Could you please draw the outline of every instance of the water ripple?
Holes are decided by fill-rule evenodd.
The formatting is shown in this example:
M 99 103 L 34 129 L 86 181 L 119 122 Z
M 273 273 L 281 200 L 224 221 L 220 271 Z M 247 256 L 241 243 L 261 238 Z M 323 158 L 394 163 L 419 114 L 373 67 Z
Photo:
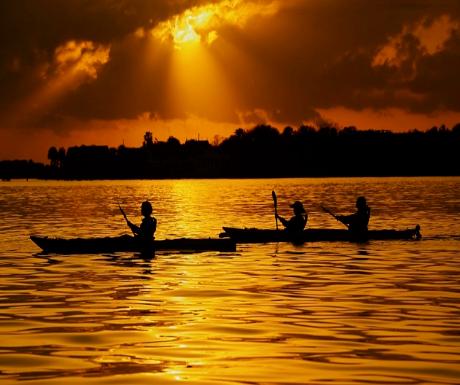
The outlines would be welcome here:
M 455 210 L 460 179 L 373 178 L 367 179 L 345 179 L 210 181 L 39 182 L 13 182 L 1 188 L 0 233 L 0 379 L 3 385 L 26 381 L 31 384 L 171 384 L 179 382 L 190 384 L 459 384 L 460 374 L 460 262 L 458 255 L 460 238 L 446 234 L 460 234 Z M 361 191 L 373 203 L 375 227 L 405 227 L 420 223 L 426 235 L 421 242 L 372 242 L 362 245 L 347 243 L 241 245 L 235 253 L 208 252 L 197 254 L 160 253 L 150 261 L 128 253 L 71 256 L 41 255 L 27 237 L 30 232 L 49 235 L 76 236 L 103 235 L 127 232 L 116 205 L 119 199 L 133 220 L 138 220 L 138 203 L 147 197 L 153 200 L 159 223 L 158 237 L 217 235 L 222 225 L 274 226 L 270 192 L 274 185 L 278 191 L 281 213 L 288 214 L 288 202 L 301 197 L 309 208 L 311 226 L 338 226 L 332 219 L 321 214 L 314 202 L 326 201 L 335 207 L 351 208 L 349 197 Z M 428 219 L 436 217 L 436 230 Z M 393 213 L 405 213 L 396 221 Z

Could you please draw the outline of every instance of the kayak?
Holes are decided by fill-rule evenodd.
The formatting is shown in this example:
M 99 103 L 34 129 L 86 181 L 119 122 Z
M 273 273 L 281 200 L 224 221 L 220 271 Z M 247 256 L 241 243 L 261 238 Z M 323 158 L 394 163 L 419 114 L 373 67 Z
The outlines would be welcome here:
M 400 230 L 369 230 L 365 236 L 358 237 L 347 229 L 318 229 L 310 228 L 305 230 L 299 234 L 293 235 L 284 230 L 261 229 L 253 228 L 241 228 L 223 227 L 224 232 L 220 234 L 221 238 L 231 239 L 238 243 L 259 243 L 282 242 L 293 242 L 297 243 L 321 241 L 344 241 L 359 242 L 371 240 L 414 240 L 421 239 L 420 226 L 418 225 L 412 229 Z
M 139 240 L 132 236 L 126 235 L 115 237 L 89 238 L 74 238 L 70 239 L 35 236 L 29 238 L 45 252 L 68 254 L 97 253 L 124 252 L 139 252 L 143 251 L 143 246 Z M 153 243 L 153 250 L 192 251 L 236 251 L 236 243 L 231 239 L 215 239 L 209 238 L 197 239 L 182 238 L 176 239 L 155 240 Z

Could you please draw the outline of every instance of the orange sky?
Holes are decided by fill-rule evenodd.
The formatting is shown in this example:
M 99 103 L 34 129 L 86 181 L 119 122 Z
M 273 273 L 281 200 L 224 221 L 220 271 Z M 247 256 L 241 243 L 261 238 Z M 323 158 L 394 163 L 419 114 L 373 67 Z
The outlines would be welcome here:
M 340 126 L 354 125 L 361 129 L 422 130 L 441 124 L 452 126 L 460 121 L 459 77 L 460 59 L 460 2 L 453 0 L 348 1 L 336 0 L 256 0 L 188 1 L 98 0 L 89 4 L 81 0 L 25 0 L 16 2 L 2 2 L 0 6 L 0 82 L 0 159 L 32 159 L 44 161 L 49 147 L 94 144 L 140 146 L 144 132 L 149 129 L 160 141 L 172 135 L 180 139 L 226 137 L 239 127 L 249 128 L 260 123 L 269 123 L 281 129 L 286 125 L 296 126 L 324 119 Z

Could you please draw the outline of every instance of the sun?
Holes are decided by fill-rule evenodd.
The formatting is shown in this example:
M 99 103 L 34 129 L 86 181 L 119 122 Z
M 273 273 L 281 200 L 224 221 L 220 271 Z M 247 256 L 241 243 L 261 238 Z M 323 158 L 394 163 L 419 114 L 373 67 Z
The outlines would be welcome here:
M 218 31 L 222 26 L 227 25 L 242 27 L 253 17 L 268 16 L 276 14 L 278 10 L 278 4 L 277 0 L 267 3 L 255 3 L 242 0 L 224 0 L 200 6 L 191 7 L 180 14 L 175 15 L 159 24 L 151 30 L 151 34 L 162 42 L 173 42 L 175 49 L 180 50 L 189 45 L 196 45 L 198 42 L 208 46 L 215 42 L 219 36 Z
M 190 10 L 181 17 L 174 20 L 174 25 L 171 29 L 171 33 L 173 37 L 174 42 L 176 46 L 180 46 L 186 44 L 193 43 L 197 43 L 201 41 L 201 35 L 196 31 L 204 28 L 212 17 L 213 15 L 212 11 L 204 9 L 206 10 Z
M 200 41 L 201 39 L 200 35 L 196 33 L 195 29 L 191 25 L 187 25 L 184 27 L 177 27 L 172 31 L 173 37 L 173 39 L 176 45 L 181 45 L 189 43 L 196 43 Z
M 153 32 L 154 36 L 159 37 L 162 41 L 171 38 L 176 48 L 180 49 L 187 45 L 201 42 L 203 38 L 209 43 L 216 32 L 209 30 L 209 25 L 215 14 L 212 7 L 200 7 L 195 8 L 189 9 L 182 14 L 175 17 L 160 24 Z

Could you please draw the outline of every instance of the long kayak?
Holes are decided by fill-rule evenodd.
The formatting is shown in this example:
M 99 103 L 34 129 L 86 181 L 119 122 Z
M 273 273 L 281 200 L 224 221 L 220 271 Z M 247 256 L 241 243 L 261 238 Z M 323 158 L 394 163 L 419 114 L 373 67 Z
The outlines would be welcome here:
M 259 229 L 255 228 L 241 228 L 223 227 L 224 232 L 220 234 L 220 238 L 231 239 L 238 243 L 259 243 L 282 242 L 297 242 L 295 243 L 322 241 L 348 241 L 357 242 L 372 240 L 415 240 L 421 238 L 420 227 L 418 224 L 416 227 L 404 230 L 369 230 L 365 237 L 357 237 L 347 229 L 316 229 L 312 228 L 304 230 L 302 233 L 298 234 L 294 237 L 285 230 Z
M 35 236 L 29 238 L 45 252 L 50 253 L 75 254 L 89 253 L 132 252 L 138 252 L 143 250 L 142 245 L 136 238 L 127 235 L 116 237 L 88 238 L 74 238 L 70 239 Z M 231 239 L 215 239 L 209 238 L 197 239 L 182 238 L 176 239 L 155 240 L 152 247 L 157 250 L 192 251 L 236 251 L 236 242 Z

